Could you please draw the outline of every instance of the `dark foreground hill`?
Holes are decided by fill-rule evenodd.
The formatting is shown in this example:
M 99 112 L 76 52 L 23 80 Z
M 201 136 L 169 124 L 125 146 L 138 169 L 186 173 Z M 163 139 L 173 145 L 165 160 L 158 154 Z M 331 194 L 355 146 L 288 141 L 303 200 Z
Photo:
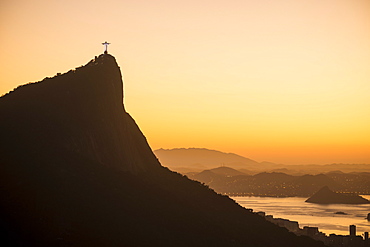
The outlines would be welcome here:
M 0 135 L 1 139 L 0 174 L 0 246 L 180 246 L 314 246 L 324 246 L 319 242 L 303 237 L 298 237 L 266 221 L 261 217 L 249 212 L 227 197 L 221 196 L 199 183 L 188 179 L 161 166 L 132 118 L 124 111 L 121 74 L 114 57 L 105 53 L 84 66 L 61 75 L 21 87 L 0 98 Z

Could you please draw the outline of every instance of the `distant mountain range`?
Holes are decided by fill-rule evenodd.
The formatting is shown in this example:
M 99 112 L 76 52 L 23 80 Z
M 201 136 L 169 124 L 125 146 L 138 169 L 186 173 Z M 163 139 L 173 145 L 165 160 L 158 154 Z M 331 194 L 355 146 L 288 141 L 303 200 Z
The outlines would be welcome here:
M 270 169 L 276 164 L 270 163 L 260 163 L 251 159 L 232 153 L 225 153 L 220 151 L 203 148 L 177 148 L 173 149 L 162 149 L 154 150 L 155 155 L 157 156 L 162 165 L 166 166 L 173 170 L 182 172 L 197 171 L 213 168 L 221 166 L 227 166 L 236 169 L 249 169 L 253 170 L 266 169 Z
M 236 169 L 248 174 L 254 174 L 262 172 L 280 172 L 292 175 L 316 174 L 332 172 L 343 172 L 347 173 L 352 172 L 370 172 L 370 164 L 337 164 L 317 165 L 313 164 L 307 165 L 290 165 L 278 164 L 270 162 L 259 162 L 233 153 L 229 153 L 203 148 L 175 148 L 173 149 L 158 149 L 154 151 L 155 154 L 163 165 L 170 168 L 170 169 L 181 173 L 194 172 L 199 172 L 206 169 L 210 169 L 222 166 L 226 166 L 231 168 Z
M 324 245 L 307 237 L 297 236 L 238 205 L 228 197 L 220 195 L 200 183 L 162 167 L 154 155 L 141 131 L 133 119 L 125 110 L 123 103 L 123 89 L 121 73 L 114 57 L 108 54 L 102 54 L 81 67 L 42 81 L 22 86 L 0 98 L 0 151 L 0 246 L 55 247 L 77 246 L 82 247 L 145 246 L 192 247 L 203 246 L 238 247 L 247 246 L 262 247 L 285 246 L 320 247 Z
M 190 178 L 206 184 L 217 192 L 230 195 L 269 196 L 277 197 L 284 196 L 298 196 L 307 197 L 311 196 L 322 187 L 328 186 L 336 191 L 344 193 L 363 194 L 370 194 L 370 173 L 352 173 L 332 172 L 324 174 L 310 175 L 311 174 L 301 175 L 293 175 L 277 172 L 264 172 L 253 175 L 243 173 L 243 170 L 236 170 L 229 167 L 217 167 L 219 168 L 209 169 L 199 172 L 184 173 Z

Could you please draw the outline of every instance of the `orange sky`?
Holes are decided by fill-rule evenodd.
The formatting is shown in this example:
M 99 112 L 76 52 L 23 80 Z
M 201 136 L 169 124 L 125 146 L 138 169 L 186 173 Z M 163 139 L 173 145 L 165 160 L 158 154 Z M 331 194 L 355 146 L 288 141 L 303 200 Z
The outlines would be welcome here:
M 330 163 L 336 162 L 351 163 L 370 163 L 370 1 L 366 0 L 211 0 L 176 0 L 136 1 L 114 0 L 99 1 L 75 0 L 13 0 L 0 2 L 0 32 L 2 43 L 0 50 L 0 94 L 4 94 L 18 85 L 42 79 L 84 64 L 104 50 L 101 44 L 106 40 L 112 43 L 109 50 L 117 59 L 124 75 L 126 109 L 134 117 L 147 138 L 152 148 L 201 147 L 236 153 L 260 161 L 266 160 L 285 164 Z

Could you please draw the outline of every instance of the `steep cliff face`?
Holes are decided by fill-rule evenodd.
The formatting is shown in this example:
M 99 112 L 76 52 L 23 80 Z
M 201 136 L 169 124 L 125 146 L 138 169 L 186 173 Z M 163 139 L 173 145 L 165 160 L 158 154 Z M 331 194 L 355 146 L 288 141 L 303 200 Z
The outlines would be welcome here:
M 0 246 L 86 246 L 90 247 L 113 246 L 226 246 L 234 247 L 249 246 L 289 246 L 314 247 L 323 245 L 307 238 L 298 237 L 246 210 L 227 197 L 216 194 L 205 186 L 168 170 L 160 165 L 134 121 L 123 108 L 122 84 L 120 71 L 113 56 L 106 54 L 100 56 L 81 68 L 40 82 L 23 86 L 0 98 L 0 151 Z
M 40 82 L 19 87 L 14 92 L 0 98 L 0 114 L 2 118 L 2 137 L 6 153 L 19 152 L 20 149 L 27 150 L 31 149 L 35 152 L 40 149 L 46 154 L 48 149 L 57 149 L 61 155 L 65 152 L 74 153 L 88 159 L 95 160 L 103 165 L 117 168 L 123 171 L 139 172 L 161 166 L 149 147 L 145 138 L 130 115 L 124 110 L 123 101 L 123 87 L 121 73 L 114 57 L 108 54 L 103 54 L 91 61 L 86 65 L 53 78 L 47 78 Z M 21 143 L 17 139 L 17 135 L 24 138 Z

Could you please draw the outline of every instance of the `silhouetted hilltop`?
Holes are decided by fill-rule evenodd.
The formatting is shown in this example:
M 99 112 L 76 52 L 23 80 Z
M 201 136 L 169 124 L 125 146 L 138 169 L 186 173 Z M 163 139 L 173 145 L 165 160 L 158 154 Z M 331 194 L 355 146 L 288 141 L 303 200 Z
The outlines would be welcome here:
M 181 175 L 170 171 L 160 165 L 135 122 L 124 110 L 121 74 L 114 57 L 107 54 L 95 58 L 86 65 L 58 76 L 20 87 L 0 99 L 0 134 L 1 138 L 0 173 L 0 246 L 185 246 L 311 246 L 323 246 L 322 244 L 304 237 L 298 237 L 246 210 L 227 197 L 219 195 L 198 182 L 192 181 Z
M 234 169 L 227 167 L 217 167 L 209 170 L 213 172 L 213 173 L 222 175 L 228 177 L 230 177 L 242 175 L 248 175 L 244 173 Z
M 328 186 L 324 186 L 312 196 L 305 201 L 307 202 L 321 204 L 366 204 L 370 203 L 368 200 L 362 197 L 357 195 L 343 194 L 337 193 L 331 190 L 330 190 Z
M 189 178 L 194 179 L 212 187 L 212 184 L 215 183 L 217 184 L 219 181 L 223 181 L 225 176 L 220 174 L 214 173 L 213 171 L 209 170 L 205 170 L 193 176 L 189 176 Z
M 123 104 L 123 88 L 121 72 L 113 56 L 104 54 L 91 61 L 86 65 L 53 78 L 47 78 L 40 82 L 19 87 L 13 92 L 1 98 L 0 114 L 4 117 L 1 122 L 3 129 L 7 131 L 2 135 L 2 140 L 6 145 L 5 150 L 9 152 L 32 149 L 36 151 L 40 149 L 60 150 L 60 152 L 67 151 L 98 162 L 106 166 L 115 167 L 123 171 L 132 171 L 136 172 L 160 165 L 133 119 L 125 112 Z M 23 136 L 21 143 L 14 135 Z

